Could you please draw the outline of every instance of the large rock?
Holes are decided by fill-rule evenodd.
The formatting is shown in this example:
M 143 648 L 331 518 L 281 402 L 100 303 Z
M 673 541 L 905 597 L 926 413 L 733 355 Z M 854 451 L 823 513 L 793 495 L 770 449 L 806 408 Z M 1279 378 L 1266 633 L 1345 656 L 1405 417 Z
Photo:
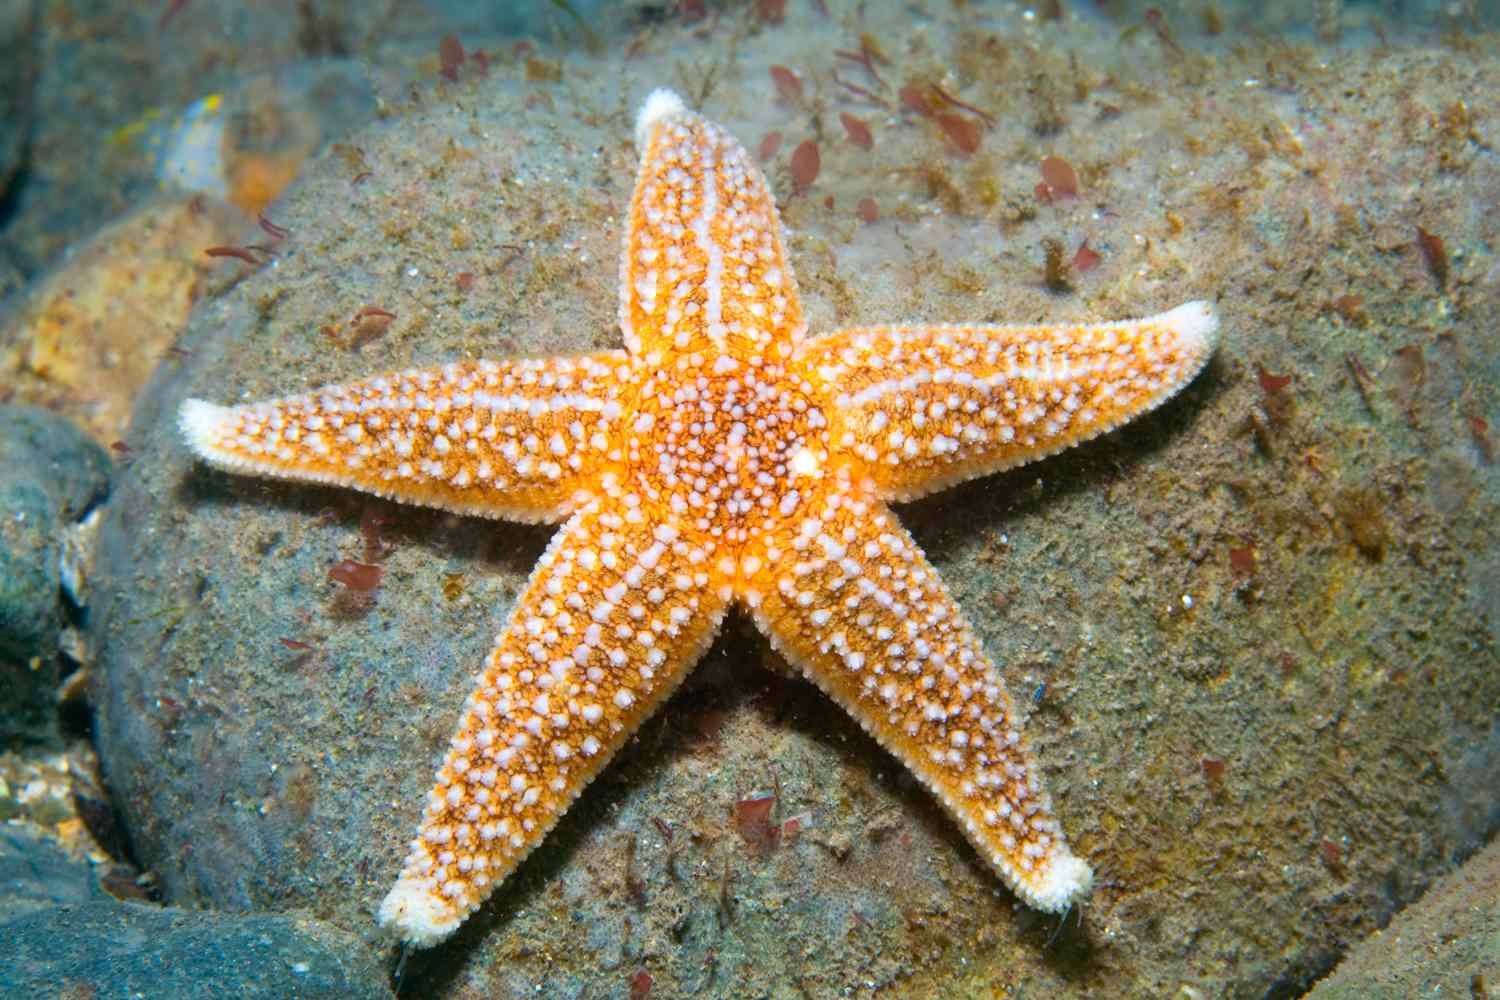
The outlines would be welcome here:
M 1404 1000 L 1416 997 L 1484 997 L 1500 978 L 1500 841 L 1488 846 L 1456 871 L 1443 877 L 1415 903 L 1395 916 L 1390 925 L 1357 945 L 1333 973 L 1306 996 L 1305 1000 Z
M 0 406 L 0 741 L 53 739 L 56 735 L 56 700 L 59 678 L 59 639 L 64 622 L 63 557 L 70 532 L 79 531 L 79 522 L 105 495 L 111 470 L 108 455 L 81 430 L 68 421 L 41 410 L 17 406 Z
M 50 841 L 23 827 L 0 826 L 0 925 L 23 914 L 35 911 L 99 901 L 106 898 L 97 886 L 87 863 L 74 859 Z
M 9 997 L 82 996 L 97 998 L 153 997 L 157 1000 L 208 1000 L 229 995 L 248 1000 L 392 998 L 384 971 L 372 953 L 352 935 L 315 920 L 278 915 L 227 915 L 127 903 L 111 899 L 98 889 L 87 864 L 73 860 L 46 842 L 15 830 L 0 828 L 0 936 L 5 943 L 6 960 L 0 964 L 0 995 Z
M 183 197 L 152 199 L 73 248 L 52 272 L 38 280 L 0 325 L 0 399 L 41 406 L 78 421 L 104 446 L 124 438 L 136 394 L 184 327 L 193 302 L 226 262 L 203 255 L 204 248 L 232 242 L 246 224 L 236 211 L 212 199 Z
M 1162 412 L 1085 449 L 902 510 L 1031 714 L 1027 727 L 1067 832 L 1101 874 L 1088 905 L 1061 922 L 1020 908 L 901 769 L 809 685 L 761 670 L 763 647 L 733 622 L 697 672 L 526 864 L 448 945 L 410 958 L 407 982 L 428 995 L 617 995 L 644 968 L 658 996 L 828 996 L 881 987 L 910 996 L 990 995 L 1000 986 L 1048 996 L 1292 995 L 1496 827 L 1500 482 L 1487 423 L 1500 419 L 1496 213 L 1474 210 L 1494 200 L 1500 80 L 1487 56 L 1448 50 L 1344 52 L 1337 76 L 1277 45 L 1210 62 L 1140 33 L 1121 56 L 1120 28 L 946 8 L 913 30 L 896 11 L 861 23 L 893 61 L 886 80 L 937 79 L 957 98 L 997 114 L 972 157 L 959 154 L 938 122 L 861 105 L 828 81 L 828 52 L 858 36 L 802 4 L 783 27 L 732 33 L 727 23 L 650 30 L 624 55 L 562 59 L 559 83 L 527 81 L 508 70 L 419 93 L 337 155 L 319 161 L 276 210 L 295 236 L 278 262 L 194 313 L 179 362 L 160 371 L 137 408 L 130 464 L 103 530 L 97 697 L 99 749 L 137 847 L 173 902 L 237 909 L 305 909 L 378 942 L 372 912 L 394 879 L 469 683 L 550 533 L 395 507 L 348 492 L 223 475 L 193 463 L 173 424 L 183 398 L 260 399 L 411 364 L 613 347 L 619 227 L 634 177 L 631 116 L 645 92 L 686 74 L 693 98 L 755 150 L 773 129 L 787 139 L 766 166 L 783 204 L 812 330 L 878 320 L 1076 320 L 1140 314 L 1205 295 L 1219 299 L 1225 342 L 1210 372 Z M 754 789 L 778 789 L 781 816 L 809 812 L 812 828 L 795 843 L 761 854 L 735 831 L 733 803 Z M 1060 295 L 1044 287 L 1042 240 L 1059 239 L 1070 259 L 1084 237 L 1103 259 Z M 384 545 L 395 542 L 374 600 L 350 599 L 327 571 Z M 823 169 L 806 193 L 789 199 L 791 148 L 817 136 Z M 1045 155 L 1075 164 L 1081 196 L 1037 200 Z M 771 63 L 803 71 L 812 113 L 777 100 Z M 840 111 L 864 117 L 875 135 L 870 152 L 846 141 Z M 397 314 L 382 331 L 352 321 L 366 305 Z M 1423 253 L 1413 220 L 1445 245 Z M 873 225 L 855 213 L 863 197 L 878 203 Z M 1270 58 L 1285 76 L 1257 85 Z
M 6 291 L 7 263 L 31 277 L 49 267 L 66 247 L 89 237 L 108 221 L 146 201 L 157 187 L 155 143 L 140 143 L 202 98 L 220 99 L 230 119 L 226 146 L 278 142 L 302 117 L 320 118 L 320 139 L 336 138 L 370 113 L 364 106 L 353 115 L 344 100 L 330 101 L 331 77 L 343 63 L 380 82 L 386 100 L 399 104 L 402 85 L 414 72 L 433 79 L 438 73 L 437 40 L 449 31 L 498 58 L 525 32 L 534 37 L 579 37 L 580 20 L 549 4 L 477 4 L 460 0 L 303 0 L 255 17 L 241 0 L 199 0 L 123 5 L 112 0 L 71 0 L 62 8 L 25 0 L 0 0 L 0 156 L 0 191 L 5 190 L 5 149 L 30 153 L 0 222 L 0 296 Z M 256 188 L 276 187 L 301 165 L 301 151 L 289 156 L 247 157 L 246 175 L 230 179 L 228 199 L 241 205 L 256 200 Z M 573 0 L 570 7 L 594 26 L 631 17 L 636 5 Z M 26 12 L 34 6 L 45 12 L 27 32 Z

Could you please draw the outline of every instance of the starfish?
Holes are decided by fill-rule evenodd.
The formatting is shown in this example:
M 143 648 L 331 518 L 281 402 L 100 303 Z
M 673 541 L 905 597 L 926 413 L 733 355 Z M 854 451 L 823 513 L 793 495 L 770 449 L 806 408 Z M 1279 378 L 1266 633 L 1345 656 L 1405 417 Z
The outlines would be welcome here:
M 661 89 L 644 102 L 635 131 L 642 157 L 620 259 L 618 317 L 626 348 L 583 356 L 451 363 L 231 408 L 191 399 L 180 407 L 180 429 L 202 459 L 234 472 L 328 483 L 470 515 L 562 524 L 528 581 L 465 703 L 397 882 L 379 907 L 378 920 L 417 947 L 447 938 L 542 840 L 579 794 L 691 671 L 732 604 L 742 605 L 780 653 L 843 707 L 932 792 L 1003 881 L 1030 907 L 1060 913 L 1090 890 L 1092 869 L 1069 849 L 998 672 L 942 580 L 886 505 L 1053 454 L 1159 405 L 1194 377 L 1214 351 L 1218 321 L 1209 303 L 1191 302 L 1147 319 L 1091 325 L 858 327 L 809 337 L 776 208 L 764 178 L 735 138 Z

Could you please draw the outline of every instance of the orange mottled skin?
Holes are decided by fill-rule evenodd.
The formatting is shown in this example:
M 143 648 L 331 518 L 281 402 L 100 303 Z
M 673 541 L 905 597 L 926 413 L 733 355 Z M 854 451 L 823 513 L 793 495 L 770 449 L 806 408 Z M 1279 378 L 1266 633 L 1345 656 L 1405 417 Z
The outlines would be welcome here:
M 468 363 L 391 375 L 234 409 L 191 400 L 182 407 L 182 429 L 203 458 L 239 472 L 341 484 L 398 500 L 476 515 L 562 523 L 479 673 L 431 792 L 400 876 L 378 915 L 410 943 L 425 947 L 449 935 L 544 837 L 584 787 L 684 678 L 737 601 L 778 648 L 922 780 L 1001 877 L 1031 906 L 1058 912 L 1088 892 L 1091 870 L 1068 849 L 996 669 L 931 565 L 886 504 L 1034 459 L 1101 433 L 1160 403 L 1192 378 L 1211 354 L 1216 324 L 1210 306 L 1194 302 L 1150 319 L 1102 325 L 877 327 L 808 336 L 774 204 L 762 176 L 733 137 L 660 90 L 644 106 L 637 131 L 643 155 L 621 259 L 619 317 L 627 350 L 577 357 Z

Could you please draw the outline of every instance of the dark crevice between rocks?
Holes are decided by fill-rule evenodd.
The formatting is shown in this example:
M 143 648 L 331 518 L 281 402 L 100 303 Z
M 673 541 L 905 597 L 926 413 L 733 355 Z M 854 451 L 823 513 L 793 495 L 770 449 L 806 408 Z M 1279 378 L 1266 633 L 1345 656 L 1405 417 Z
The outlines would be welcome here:
M 0 232 L 4 232 L 12 223 L 19 211 L 22 192 L 32 177 L 30 139 L 28 138 L 22 148 L 22 158 L 20 164 L 7 185 L 0 189 Z
M 156 880 L 138 860 L 125 818 L 117 803 L 117 797 L 100 776 L 76 772 L 69 792 L 73 809 L 94 842 L 109 858 L 111 863 L 97 868 L 97 877 L 100 888 L 116 899 L 147 903 L 161 903 L 162 899 Z M 85 711 L 91 727 L 93 720 L 92 711 Z
M 65 740 L 86 740 L 93 743 L 94 720 L 92 707 L 82 698 L 71 698 L 61 702 L 58 707 L 58 729 Z M 59 659 L 62 666 L 61 675 L 65 685 L 77 669 L 77 664 L 64 654 L 59 654 Z
M 36 262 L 13 241 L 11 230 L 20 214 L 24 192 L 33 179 L 32 160 L 33 150 L 31 134 L 32 125 L 28 122 L 28 133 L 22 144 L 19 162 L 15 170 L 0 188 L 0 319 L 8 319 L 13 310 L 19 309 L 38 270 Z
M 93 743 L 93 712 L 84 695 L 68 696 L 76 675 L 82 665 L 64 650 L 58 650 L 57 655 L 60 699 L 58 705 L 58 730 L 65 740 L 86 740 Z M 85 632 L 88 623 L 87 609 L 79 605 L 65 586 L 59 586 L 58 600 L 62 628 Z
M 1262 995 L 1262 1000 L 1296 1000 L 1306 994 L 1317 982 L 1330 974 L 1343 958 L 1343 951 L 1324 946 L 1299 958 L 1269 985 Z

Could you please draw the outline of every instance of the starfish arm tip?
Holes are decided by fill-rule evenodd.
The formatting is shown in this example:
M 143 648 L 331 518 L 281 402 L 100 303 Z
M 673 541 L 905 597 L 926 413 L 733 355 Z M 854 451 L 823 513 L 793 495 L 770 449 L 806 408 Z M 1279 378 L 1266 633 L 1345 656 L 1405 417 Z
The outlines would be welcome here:
M 427 888 L 403 876 L 390 891 L 380 905 L 377 921 L 381 926 L 394 928 L 404 942 L 420 948 L 430 947 L 449 937 L 463 920 L 458 911 L 445 905 Z
M 1207 359 L 1216 348 L 1219 337 L 1219 320 L 1213 304 L 1205 300 L 1195 300 L 1183 304 L 1160 315 L 1158 319 L 1171 330 L 1184 342 L 1192 347 L 1194 355 Z
M 684 112 L 686 108 L 684 101 L 677 93 L 667 88 L 658 88 L 649 95 L 642 106 L 637 119 L 635 133 L 638 146 L 644 147 L 650 128 L 658 121 Z
M 179 429 L 195 453 L 207 460 L 219 459 L 221 451 L 217 441 L 231 409 L 196 398 L 184 400 L 177 416 Z
M 1061 913 L 1088 894 L 1093 883 L 1093 871 L 1086 861 L 1066 851 L 1054 859 L 1041 877 L 1029 885 L 1024 885 L 1020 893 L 1028 904 L 1034 908 L 1049 913 Z

